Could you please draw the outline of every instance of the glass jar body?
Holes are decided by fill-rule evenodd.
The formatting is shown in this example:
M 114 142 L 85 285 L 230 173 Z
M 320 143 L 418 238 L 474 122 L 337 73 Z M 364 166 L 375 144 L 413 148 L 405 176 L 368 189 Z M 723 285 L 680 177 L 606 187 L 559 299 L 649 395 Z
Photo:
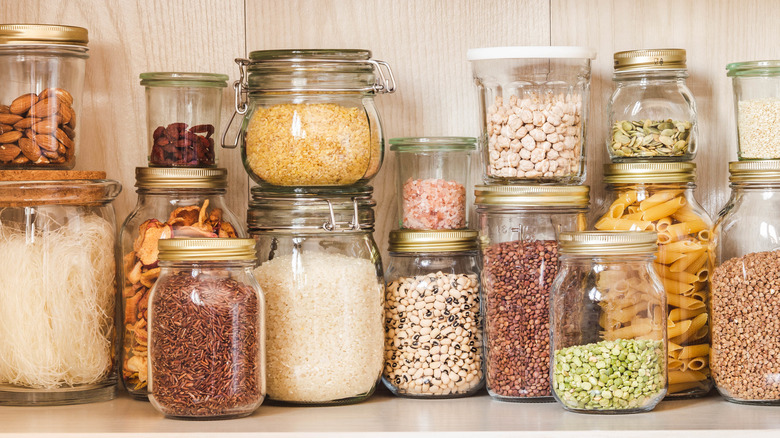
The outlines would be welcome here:
M 553 286 L 550 309 L 551 332 L 551 358 L 550 375 L 555 399 L 570 411 L 588 413 L 634 413 L 652 410 L 664 397 L 667 387 L 667 320 L 665 315 L 666 299 L 664 289 L 653 268 L 653 254 L 643 255 L 594 256 L 562 254 L 561 265 Z
M 242 223 L 227 207 L 225 197 L 226 189 L 211 189 L 203 188 L 181 189 L 163 188 L 145 189 L 139 188 L 137 204 L 124 222 L 119 237 L 122 260 L 120 290 L 122 317 L 122 349 L 121 354 L 122 382 L 132 397 L 147 398 L 148 301 L 150 292 L 160 273 L 158 261 L 157 243 L 161 238 L 182 237 L 247 237 Z M 199 222 L 200 211 L 206 209 L 203 222 Z M 208 232 L 207 227 L 211 227 L 212 232 Z
M 0 50 L 0 112 L 0 168 L 25 168 L 72 169 L 75 165 L 78 140 L 76 123 L 80 116 L 87 55 L 87 47 L 47 45 L 3 45 Z
M 161 262 L 160 276 L 149 296 L 149 400 L 156 409 L 170 417 L 199 419 L 210 418 L 231 418 L 249 415 L 259 407 L 265 397 L 265 304 L 260 288 L 252 274 L 254 262 L 250 261 L 223 261 Z
M 616 88 L 609 101 L 608 107 L 610 132 L 607 142 L 607 148 L 612 162 L 625 162 L 635 160 L 650 161 L 690 161 L 695 157 L 697 150 L 697 117 L 696 106 L 692 93 L 686 84 L 687 70 L 675 70 L 614 73 Z
M 481 389 L 484 383 L 480 303 L 480 273 L 478 251 L 432 252 L 420 253 L 392 252 L 385 277 L 385 357 L 383 382 L 394 395 L 424 398 L 451 398 L 469 396 Z
M 722 396 L 733 403 L 780 404 L 780 384 L 775 377 L 779 372 L 776 353 L 778 342 L 776 321 L 780 303 L 775 293 L 780 284 L 777 266 L 780 260 L 780 239 L 777 232 L 777 219 L 780 212 L 780 183 L 732 183 L 731 197 L 720 213 L 714 229 L 714 236 L 718 246 L 718 265 L 715 269 L 712 281 L 712 348 L 710 356 L 712 372 L 716 387 Z
M 580 231 L 586 229 L 585 209 L 567 207 L 559 208 L 479 207 L 478 212 L 482 242 L 482 307 L 484 318 L 484 350 L 488 392 L 493 398 L 506 401 L 552 401 L 549 378 L 549 295 L 553 280 L 558 271 L 558 233 L 564 231 Z
M 670 345 L 668 362 L 669 378 L 668 398 L 699 397 L 707 395 L 713 386 L 707 355 L 710 346 L 709 325 L 710 276 L 714 267 L 715 245 L 711 239 L 712 222 L 706 212 L 694 197 L 694 183 L 646 183 L 606 184 L 607 194 L 598 210 L 598 219 L 593 228 L 600 230 L 630 230 L 635 231 L 654 230 L 658 231 L 658 251 L 654 266 L 668 296 L 667 316 L 670 322 L 669 339 Z
M 750 62 L 731 63 L 727 66 L 728 76 L 732 78 L 732 83 L 737 132 L 737 155 L 739 160 L 780 159 L 780 141 L 768 132 L 766 127 L 775 123 L 773 113 L 780 110 L 780 88 L 778 84 L 780 80 L 778 69 L 780 62 L 776 61 L 754 61 Z

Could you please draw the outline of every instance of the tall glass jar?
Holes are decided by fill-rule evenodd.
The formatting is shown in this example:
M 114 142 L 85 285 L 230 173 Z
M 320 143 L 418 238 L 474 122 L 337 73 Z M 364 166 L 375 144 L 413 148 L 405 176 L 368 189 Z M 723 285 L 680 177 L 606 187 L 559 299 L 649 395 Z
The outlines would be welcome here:
M 4 258 L 0 270 L 0 405 L 59 405 L 105 401 L 114 398 L 116 391 L 116 348 L 115 301 L 116 261 L 115 252 L 116 220 L 112 202 L 122 189 L 118 182 L 105 179 L 105 172 L 65 171 L 0 171 L 0 253 Z
M 240 140 L 244 165 L 251 178 L 263 187 L 291 187 L 344 186 L 365 184 L 376 175 L 382 163 L 384 151 L 384 139 L 379 115 L 374 104 L 375 95 L 395 92 L 395 82 L 388 63 L 372 59 L 370 50 L 272 50 L 251 52 L 248 59 L 237 59 L 241 78 L 233 84 L 236 91 L 236 115 L 241 115 L 243 119 L 239 135 L 231 144 L 227 144 L 223 133 L 223 147 L 236 147 Z
M 697 150 L 697 118 L 696 105 L 692 94 L 687 85 L 686 51 L 682 49 L 645 49 L 614 53 L 614 80 L 616 87 L 608 103 L 609 123 L 611 134 L 607 140 L 607 148 L 612 162 L 643 161 L 690 161 L 695 157 Z
M 149 296 L 149 399 L 154 407 L 168 417 L 197 419 L 234 418 L 249 415 L 261 405 L 265 395 L 265 304 L 261 290 L 252 274 L 255 260 L 255 244 L 253 239 L 165 239 L 159 244 L 160 276 Z
M 143 399 L 147 397 L 148 319 L 148 301 L 150 291 L 160 274 L 158 251 L 158 241 L 173 237 L 247 237 L 242 223 L 229 209 L 226 202 L 227 180 L 227 171 L 222 169 L 164 168 L 136 168 L 137 205 L 125 220 L 119 236 L 122 261 L 121 270 L 122 281 L 118 282 L 123 321 L 120 326 L 123 340 L 121 354 L 122 382 L 131 396 Z
M 728 75 L 732 80 L 737 132 L 737 153 L 739 160 L 751 160 L 780 159 L 780 140 L 769 127 L 773 127 L 777 122 L 774 115 L 780 110 L 780 60 L 738 62 L 727 65 Z
M 550 373 L 555 398 L 566 410 L 585 413 L 634 413 L 652 410 L 664 397 L 667 387 L 666 353 L 667 347 L 666 293 L 653 267 L 654 254 L 657 249 L 655 232 L 580 232 L 560 234 L 560 269 L 553 285 L 550 310 L 552 359 Z
M 482 245 L 483 296 L 481 301 L 484 318 L 484 351 L 486 366 L 488 393 L 495 399 L 506 401 L 552 401 L 549 378 L 549 306 L 550 288 L 559 268 L 557 235 L 563 231 L 585 230 L 590 188 L 586 186 L 477 186 L 475 191 Z
M 732 402 L 758 404 L 780 404 L 780 364 L 777 359 L 780 343 L 777 315 L 780 311 L 780 299 L 777 292 L 780 286 L 780 161 L 744 161 L 730 163 L 731 196 L 720 213 L 714 229 L 714 236 L 718 249 L 718 263 L 712 278 L 712 349 L 709 357 L 715 385 L 723 397 Z
M 75 165 L 78 142 L 77 133 L 77 122 L 81 109 L 87 55 L 88 31 L 80 27 L 42 24 L 0 24 L 0 168 L 27 168 L 72 169 Z
M 383 297 L 384 293 L 383 271 L 379 251 L 373 238 L 375 202 L 371 199 L 372 187 L 337 189 L 290 194 L 283 189 L 272 191 L 254 187 L 247 220 L 250 232 L 257 242 L 258 266 L 254 273 L 266 296 L 268 308 L 267 367 L 268 397 L 276 401 L 294 404 L 342 404 L 359 402 L 372 395 L 384 365 Z
M 678 398 L 703 396 L 709 393 L 712 387 L 708 356 L 710 343 L 709 326 L 710 277 L 714 264 L 715 246 L 711 239 L 712 221 L 694 197 L 696 165 L 692 163 L 631 163 L 605 165 L 604 178 L 607 194 L 598 210 L 598 220 L 595 224 L 595 230 L 657 230 L 658 248 L 654 265 L 668 296 L 669 352 L 669 382 L 668 397 Z
M 480 303 L 480 273 L 477 231 L 431 231 L 397 230 L 391 232 L 389 245 L 390 259 L 385 276 L 385 358 L 383 382 L 395 395 L 422 398 L 453 398 L 471 395 L 481 389 L 484 384 Z

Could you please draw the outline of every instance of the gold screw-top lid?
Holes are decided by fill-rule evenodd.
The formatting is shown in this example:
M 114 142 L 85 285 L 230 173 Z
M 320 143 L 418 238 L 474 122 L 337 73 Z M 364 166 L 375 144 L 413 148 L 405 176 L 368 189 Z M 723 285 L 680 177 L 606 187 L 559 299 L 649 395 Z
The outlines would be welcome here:
M 614 72 L 644 71 L 665 70 L 677 70 L 686 69 L 686 51 L 683 49 L 643 49 L 639 50 L 622 51 L 614 54 Z
M 426 252 L 451 252 L 475 250 L 478 249 L 478 232 L 474 230 L 409 230 L 403 229 L 391 231 L 389 238 L 389 246 L 388 251 L 393 252 L 409 253 Z
M 755 160 L 753 161 L 738 161 L 729 163 L 730 181 L 738 183 L 744 182 L 747 183 L 775 183 L 780 182 L 780 161 L 776 160 Z
M 558 239 L 561 254 L 602 255 L 642 255 L 651 254 L 657 251 L 657 233 L 653 231 L 584 231 L 580 232 L 564 232 L 559 234 Z
M 696 164 L 688 162 L 638 162 L 636 163 L 621 163 L 605 164 L 603 182 L 609 184 L 644 183 L 686 183 L 695 181 L 696 173 Z
M 48 44 L 81 46 L 86 47 L 88 42 L 88 30 L 82 27 L 44 24 L 0 24 L 0 45 L 44 45 Z
M 476 185 L 475 190 L 475 205 L 482 206 L 555 207 L 568 207 L 587 208 L 589 200 L 589 186 L 541 185 Z
M 202 188 L 225 189 L 227 186 L 227 170 L 222 168 L 179 168 L 157 167 L 138 167 L 136 170 L 136 187 L 144 189 L 159 188 L 185 189 Z
M 255 243 L 254 239 L 224 238 L 175 238 L 171 239 L 162 239 L 158 242 L 159 260 L 164 261 L 218 261 L 241 260 L 254 260 L 256 256 Z

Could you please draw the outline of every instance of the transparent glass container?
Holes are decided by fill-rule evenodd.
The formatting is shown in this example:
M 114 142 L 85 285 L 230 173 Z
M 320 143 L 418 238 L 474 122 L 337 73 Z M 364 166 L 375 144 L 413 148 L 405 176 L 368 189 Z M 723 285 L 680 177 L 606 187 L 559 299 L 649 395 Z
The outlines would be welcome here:
M 591 60 L 597 56 L 594 50 L 580 47 L 539 46 L 535 47 L 494 47 L 468 50 L 467 59 L 472 62 L 473 76 L 479 95 L 480 148 L 482 152 L 484 169 L 483 179 L 486 184 L 517 183 L 582 184 L 585 179 L 586 165 L 585 152 L 591 73 Z
M 120 325 L 122 336 L 121 366 L 123 383 L 130 395 L 136 398 L 145 399 L 147 395 L 148 367 L 148 303 L 150 291 L 161 271 L 158 261 L 158 241 L 173 237 L 246 237 L 243 222 L 228 208 L 226 199 L 227 183 L 227 171 L 222 169 L 164 168 L 136 168 L 137 205 L 125 220 L 119 236 L 121 264 L 120 268 L 122 281 L 118 282 L 122 321 Z
M 585 230 L 589 191 L 588 186 L 477 186 L 475 192 L 482 250 L 482 308 L 484 324 L 484 351 L 487 378 L 486 385 L 489 394 L 497 400 L 527 402 L 552 401 L 549 378 L 549 306 L 550 288 L 559 268 L 557 235 L 563 231 Z
M 385 360 L 382 381 L 392 393 L 399 396 L 419 398 L 454 398 L 472 395 L 481 389 L 484 382 L 480 303 L 480 273 L 477 231 L 468 230 L 456 231 L 439 230 L 435 231 L 397 230 L 390 233 L 390 259 L 385 276 Z
M 0 266 L 0 335 L 0 405 L 64 405 L 105 401 L 115 398 L 116 382 L 115 268 L 116 220 L 112 202 L 121 191 L 119 182 L 105 179 L 105 172 L 61 171 L 0 171 L 0 251 L 6 259 Z
M 271 50 L 250 52 L 249 59 L 237 59 L 241 77 L 234 85 L 236 92 L 236 114 L 242 118 L 239 134 L 231 144 L 227 144 L 223 133 L 223 147 L 236 147 L 240 142 L 244 166 L 252 179 L 262 187 L 304 187 L 360 185 L 372 179 L 381 168 L 385 142 L 379 115 L 374 103 L 375 95 L 395 92 L 395 81 L 388 64 L 371 58 L 371 52 L 366 50 Z
M 554 397 L 567 410 L 575 412 L 617 414 L 651 411 L 663 398 L 667 389 L 667 338 L 666 295 L 653 266 L 654 254 L 657 250 L 655 232 L 581 232 L 560 234 L 560 269 L 554 281 L 550 307 L 551 359 L 550 374 Z
M 697 151 L 697 112 L 694 98 L 686 83 L 688 75 L 686 64 L 686 51 L 682 49 L 646 49 L 620 52 L 614 54 L 615 69 L 613 79 L 616 87 L 608 103 L 610 134 L 607 139 L 607 149 L 612 162 L 644 161 L 692 161 Z
M 599 207 L 595 229 L 604 231 L 608 230 L 657 231 L 658 249 L 654 265 L 668 296 L 669 344 L 669 379 L 668 398 L 702 397 L 708 394 L 713 387 L 708 358 L 710 339 L 710 277 L 714 266 L 715 246 L 711 238 L 712 222 L 706 212 L 694 197 L 696 165 L 692 163 L 631 163 L 605 165 L 604 178 L 607 193 Z
M 82 27 L 36 24 L 0 24 L 0 104 L 0 169 L 22 168 L 31 169 L 72 169 L 75 165 L 78 146 L 77 125 L 81 110 L 87 54 L 88 32 Z
M 148 166 L 171 167 L 217 167 L 217 153 L 212 136 L 219 131 L 220 116 L 223 90 L 227 85 L 228 76 L 223 74 L 184 72 L 148 72 L 140 74 L 141 84 L 145 89 L 147 108 L 147 122 L 149 145 Z
M 773 128 L 777 122 L 774 114 L 780 110 L 780 60 L 738 62 L 727 65 L 728 75 L 732 80 L 737 132 L 737 155 L 739 160 L 751 160 L 780 159 L 780 139 L 774 133 Z
M 265 304 L 262 292 L 252 273 L 255 260 L 254 239 L 202 238 L 164 239 L 159 246 L 161 275 L 149 295 L 149 400 L 156 409 L 168 417 L 188 419 L 224 419 L 250 415 L 262 404 L 265 394 Z
M 400 200 L 398 204 L 399 214 L 399 227 L 420 230 L 465 229 L 468 225 L 468 213 L 470 209 L 470 198 L 467 194 L 470 190 L 471 156 L 476 147 L 476 139 L 467 137 L 414 137 L 390 139 L 391 150 L 397 153 L 397 189 Z
M 267 367 L 268 397 L 277 402 L 302 405 L 346 404 L 363 401 L 372 394 L 384 366 L 384 336 L 383 313 L 384 282 L 380 253 L 373 238 L 375 201 L 371 199 L 372 188 L 333 189 L 289 195 L 284 189 L 269 191 L 254 187 L 247 217 L 250 235 L 257 241 L 258 267 L 253 271 L 265 294 L 268 306 Z
M 732 402 L 754 404 L 780 404 L 780 365 L 777 359 L 780 344 L 777 315 L 780 311 L 780 299 L 777 294 L 780 284 L 779 270 L 780 252 L 780 162 L 768 160 L 733 162 L 729 164 L 731 187 L 731 196 L 719 215 L 713 233 L 718 250 L 718 261 L 712 277 L 712 348 L 709 359 L 715 386 L 725 399 Z

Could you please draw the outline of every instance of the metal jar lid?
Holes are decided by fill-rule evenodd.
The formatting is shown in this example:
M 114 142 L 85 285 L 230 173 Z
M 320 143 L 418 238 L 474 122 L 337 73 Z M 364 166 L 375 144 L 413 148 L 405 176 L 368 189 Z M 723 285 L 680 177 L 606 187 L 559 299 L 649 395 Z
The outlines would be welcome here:
M 177 189 L 227 189 L 227 170 L 222 168 L 213 169 L 201 168 L 180 168 L 158 167 L 136 167 L 136 182 L 135 186 L 141 189 L 158 189 L 162 188 Z
M 589 187 L 585 185 L 581 186 L 555 185 L 476 185 L 475 190 L 475 205 L 480 206 L 533 207 L 564 207 L 587 208 L 589 200 Z
M 47 45 L 78 46 L 86 48 L 88 43 L 88 32 L 86 28 L 72 26 L 41 24 L 0 24 L 0 45 Z
M 173 239 L 162 239 L 158 242 L 159 256 L 159 261 L 219 261 L 242 260 L 254 260 L 256 256 L 255 239 L 223 238 L 175 238 Z
M 400 230 L 390 231 L 388 252 L 407 253 L 448 252 L 470 251 L 478 249 L 478 232 L 474 230 L 408 230 L 404 229 Z
M 657 251 L 657 233 L 653 231 L 582 231 L 580 232 L 564 232 L 559 234 L 558 239 L 561 254 L 598 255 L 650 255 Z
M 211 73 L 187 72 L 148 72 L 140 74 L 140 85 L 148 87 L 181 87 L 204 88 L 223 88 L 227 87 L 228 75 Z
M 605 164 L 603 182 L 609 184 L 674 183 L 686 183 L 695 181 L 696 173 L 696 164 L 687 162 L 639 162 L 637 163 L 621 163 Z
M 614 54 L 614 69 L 615 73 L 630 72 L 668 70 L 682 70 L 686 69 L 686 51 L 683 49 L 642 49 L 640 50 L 621 51 Z
M 729 169 L 730 175 L 729 180 L 733 183 L 775 183 L 780 182 L 780 161 L 776 160 L 756 160 L 754 161 L 738 161 L 729 163 Z

